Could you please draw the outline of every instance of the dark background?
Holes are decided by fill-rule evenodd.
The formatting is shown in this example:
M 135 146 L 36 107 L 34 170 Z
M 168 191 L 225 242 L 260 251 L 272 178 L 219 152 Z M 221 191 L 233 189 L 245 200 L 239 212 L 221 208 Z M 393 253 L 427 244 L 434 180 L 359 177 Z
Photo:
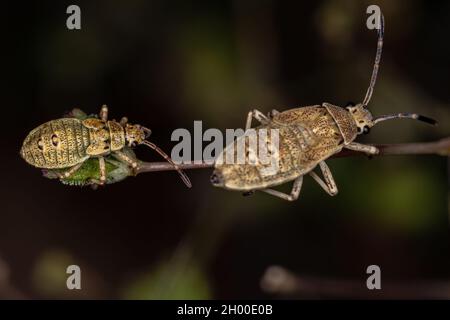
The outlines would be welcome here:
M 1 138 L 2 169 L 0 224 L 0 298 L 272 298 L 278 296 L 263 291 L 259 283 L 267 267 L 277 264 L 306 279 L 313 278 L 317 287 L 298 288 L 289 297 L 312 298 L 360 297 L 358 292 L 327 292 L 327 280 L 356 281 L 364 289 L 367 265 L 375 264 L 381 266 L 383 287 L 392 282 L 411 285 L 436 282 L 444 286 L 450 279 L 450 254 L 447 158 L 434 156 L 409 156 L 335 159 L 328 161 L 341 193 L 332 199 L 307 176 L 300 199 L 292 204 L 260 193 L 247 197 L 209 185 L 210 169 L 188 171 L 194 186 L 189 191 L 173 172 L 149 173 L 94 191 L 89 188 L 69 187 L 42 177 L 40 171 L 26 164 L 17 153 L 29 130 L 78 106 L 89 113 L 97 112 L 102 104 L 108 104 L 111 118 L 127 117 L 154 130 L 151 140 L 169 152 L 174 144 L 169 139 L 174 128 L 193 129 L 193 120 L 203 120 L 203 128 L 243 128 L 247 112 L 255 107 L 264 112 L 327 102 L 339 105 L 363 99 L 368 84 L 376 46 L 376 33 L 366 29 L 366 7 L 375 2 L 339 1 L 132 1 L 40 1 L 5 5 L 6 25 L 3 29 L 4 75 Z M 406 120 L 382 123 L 359 142 L 394 143 L 435 140 L 449 135 L 450 3 L 434 1 L 377 1 L 384 13 L 386 24 L 384 52 L 378 81 L 370 107 L 374 115 L 404 111 L 417 112 L 439 119 L 439 128 Z M 77 263 L 82 269 L 82 291 L 66 290 L 66 266 Z M 66 28 L 66 7 L 72 3 L 81 6 L 82 30 L 73 32 Z M 142 146 L 136 152 L 143 160 L 161 160 Z M 444 287 L 438 294 L 449 298 L 450 288 Z M 426 294 L 408 290 L 420 298 Z M 383 298 L 384 291 L 370 295 Z

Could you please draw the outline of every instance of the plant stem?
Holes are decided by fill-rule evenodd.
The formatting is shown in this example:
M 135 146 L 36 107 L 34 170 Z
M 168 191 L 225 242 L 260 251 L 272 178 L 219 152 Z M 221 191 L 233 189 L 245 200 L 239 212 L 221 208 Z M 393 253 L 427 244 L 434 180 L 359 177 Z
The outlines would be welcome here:
M 368 290 L 366 283 L 366 279 L 352 279 L 324 278 L 315 276 L 299 275 L 295 274 L 281 266 L 270 266 L 267 269 L 260 282 L 261 288 L 266 292 L 282 296 L 315 298 L 322 297 L 345 298 L 364 298 L 401 299 L 450 299 L 450 282 L 447 280 L 413 280 L 393 282 L 383 282 L 382 286 L 382 290 Z
M 374 145 L 381 151 L 377 156 L 400 155 L 416 155 L 420 154 L 425 155 L 431 155 L 450 156 L 450 136 L 437 141 L 399 144 L 386 144 Z M 169 162 L 141 162 L 137 173 L 176 170 Z M 213 168 L 214 164 L 202 162 L 204 163 L 178 164 L 179 168 L 185 170 L 196 169 Z M 356 156 L 365 156 L 365 154 L 360 152 L 344 149 L 339 153 L 332 156 L 331 158 L 336 158 Z

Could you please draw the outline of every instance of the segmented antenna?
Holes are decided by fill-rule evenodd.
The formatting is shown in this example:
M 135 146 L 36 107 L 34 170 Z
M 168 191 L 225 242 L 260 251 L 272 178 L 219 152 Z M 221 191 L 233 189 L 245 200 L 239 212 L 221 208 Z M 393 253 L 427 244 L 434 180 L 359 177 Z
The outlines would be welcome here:
M 153 143 L 146 140 L 145 140 L 141 143 L 151 148 L 161 155 L 161 156 L 165 158 L 165 160 L 172 164 L 175 169 L 179 174 L 181 178 L 188 188 L 189 188 L 193 187 L 187 175 L 180 169 L 178 165 L 174 163 L 172 159 L 161 149 L 158 147 Z
M 384 18 L 383 14 L 380 14 L 380 27 L 378 30 L 378 39 L 376 55 L 373 69 L 369 87 L 363 102 L 363 106 L 367 106 L 371 98 L 376 81 L 382 52 L 384 31 Z M 439 123 L 437 121 L 428 117 L 421 115 L 413 113 L 397 113 L 399 114 L 394 114 L 378 116 L 373 119 L 373 123 L 374 125 L 380 122 L 388 120 L 402 118 L 406 118 L 421 121 L 432 125 L 436 125 Z
M 407 118 L 424 122 L 433 125 L 437 125 L 437 121 L 428 117 L 421 115 L 413 113 L 397 113 L 399 114 L 385 115 L 379 116 L 373 119 L 373 123 L 374 125 L 380 122 L 393 119 L 402 118 Z
M 362 103 L 362 105 L 366 107 L 371 99 L 376 81 L 382 53 L 383 42 L 384 32 L 384 17 L 382 13 L 380 13 L 380 25 L 378 31 L 378 38 L 376 54 L 375 60 L 371 77 L 370 84 L 368 88 L 364 99 Z

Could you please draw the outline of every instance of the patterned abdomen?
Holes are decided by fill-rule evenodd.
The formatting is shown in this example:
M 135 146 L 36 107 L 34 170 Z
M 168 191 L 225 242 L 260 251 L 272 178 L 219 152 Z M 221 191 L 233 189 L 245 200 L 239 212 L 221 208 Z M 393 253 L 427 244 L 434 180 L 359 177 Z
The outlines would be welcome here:
M 263 189 L 268 187 L 275 186 L 294 179 L 303 174 L 311 170 L 317 164 L 311 161 L 305 162 L 303 159 L 307 151 L 317 144 L 316 137 L 312 131 L 299 125 L 287 126 L 274 123 L 251 129 L 256 133 L 256 143 L 252 144 L 243 136 L 239 137 L 231 144 L 226 147 L 223 154 L 219 155 L 218 159 L 228 160 L 222 158 L 224 154 L 231 153 L 235 155 L 229 159 L 238 159 L 238 155 L 239 145 L 245 144 L 245 154 L 244 163 L 220 163 L 216 161 L 215 166 L 216 171 L 223 177 L 225 188 L 236 190 L 248 190 Z M 266 155 L 260 154 L 262 150 Z
M 43 124 L 31 131 L 26 138 L 20 152 L 25 161 L 34 166 L 39 168 L 56 169 L 71 167 L 83 161 L 89 157 L 86 153 L 86 148 L 90 145 L 89 130 L 83 126 L 80 120 L 73 118 L 63 118 L 61 119 L 53 120 Z

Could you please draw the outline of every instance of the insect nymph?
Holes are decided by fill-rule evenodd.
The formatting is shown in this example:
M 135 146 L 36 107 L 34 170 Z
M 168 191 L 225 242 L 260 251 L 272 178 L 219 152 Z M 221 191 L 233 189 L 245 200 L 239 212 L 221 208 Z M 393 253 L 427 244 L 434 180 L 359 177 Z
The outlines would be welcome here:
M 338 190 L 330 169 L 324 161 L 344 148 L 372 155 L 378 154 L 379 150 L 373 146 L 361 144 L 353 141 L 360 134 L 367 134 L 372 126 L 386 120 L 398 118 L 408 118 L 436 124 L 436 121 L 417 114 L 403 113 L 373 117 L 367 108 L 376 80 L 382 53 L 384 26 L 384 18 L 380 14 L 380 25 L 378 31 L 377 50 L 373 69 L 370 84 L 363 102 L 356 105 L 350 104 L 345 108 L 338 107 L 329 103 L 292 109 L 281 112 L 274 110 L 267 116 L 257 110 L 249 112 L 245 128 L 246 132 L 251 128 L 251 122 L 253 117 L 262 124 L 254 130 L 278 130 L 278 152 L 276 156 L 279 164 L 277 170 L 270 175 L 261 174 L 264 167 L 259 164 L 251 164 L 247 161 L 243 164 L 229 164 L 216 160 L 214 174 L 210 177 L 213 185 L 227 189 L 241 191 L 245 194 L 251 193 L 256 189 L 289 201 L 296 200 L 300 193 L 304 175 L 309 174 L 331 197 L 337 194 Z M 294 180 L 291 194 L 286 194 L 270 188 Z M 236 150 L 242 139 L 246 139 L 245 134 L 225 148 L 219 159 L 230 150 Z M 322 180 L 313 170 L 316 166 L 320 166 L 323 176 Z M 271 144 L 270 138 L 266 143 Z
M 153 149 L 170 162 L 179 173 L 186 186 L 191 187 L 189 179 L 169 157 L 157 145 L 145 139 L 151 134 L 151 130 L 137 124 L 133 125 L 128 123 L 128 119 L 124 116 L 120 122 L 108 120 L 108 109 L 105 104 L 101 109 L 99 116 L 86 116 L 81 110 L 75 109 L 73 116 L 50 121 L 39 126 L 30 132 L 24 141 L 20 152 L 21 156 L 31 165 L 43 169 L 53 170 L 61 180 L 69 178 L 90 158 L 97 158 L 99 162 L 100 177 L 99 181 L 91 181 L 96 185 L 103 185 L 106 180 L 105 157 L 112 157 L 130 166 L 135 173 L 138 168 L 138 162 L 127 155 L 122 149 L 129 147 L 134 147 L 141 144 L 145 145 Z

